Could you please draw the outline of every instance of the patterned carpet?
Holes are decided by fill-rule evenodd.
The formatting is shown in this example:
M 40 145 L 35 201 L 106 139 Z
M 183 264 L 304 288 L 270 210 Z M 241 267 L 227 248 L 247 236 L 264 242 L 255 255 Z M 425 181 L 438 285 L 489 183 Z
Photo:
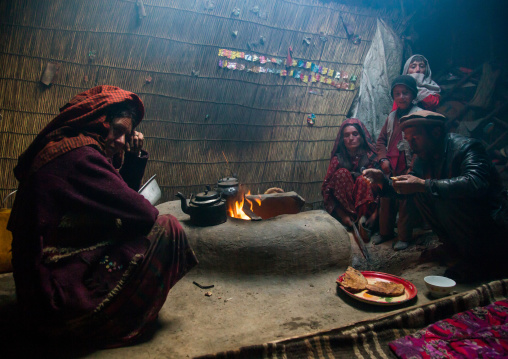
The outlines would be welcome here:
M 200 359 L 259 358 L 268 358 L 272 359 L 281 358 L 366 358 L 396 358 L 388 344 L 397 339 L 405 337 L 438 321 L 451 317 L 456 314 L 478 307 L 483 307 L 500 300 L 508 299 L 508 279 L 491 282 L 469 291 L 435 301 L 422 306 L 415 306 L 370 320 L 360 322 L 340 328 L 304 336 L 258 345 L 242 347 L 236 350 L 211 354 L 199 357 Z

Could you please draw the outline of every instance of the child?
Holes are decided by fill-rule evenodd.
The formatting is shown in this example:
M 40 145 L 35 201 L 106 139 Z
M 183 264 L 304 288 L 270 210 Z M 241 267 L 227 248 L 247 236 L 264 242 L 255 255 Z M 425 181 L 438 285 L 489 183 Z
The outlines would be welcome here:
M 414 104 L 414 101 L 417 97 L 419 93 L 417 86 L 417 82 L 411 75 L 401 75 L 394 79 L 391 88 L 391 94 L 397 109 L 392 111 L 389 115 L 379 135 L 376 145 L 377 159 L 385 175 L 396 176 L 406 173 L 410 164 L 412 155 L 408 143 L 404 138 L 399 122 L 400 118 L 411 113 L 423 110 Z M 372 238 L 373 244 L 379 244 L 395 237 L 394 231 L 397 208 L 397 203 L 393 200 L 386 198 L 381 198 L 379 212 L 379 223 L 380 231 L 379 235 Z M 404 249 L 408 247 L 408 242 L 412 236 L 412 229 L 408 223 L 409 219 L 407 214 L 406 207 L 408 204 L 406 200 L 400 200 L 399 207 L 398 237 L 399 241 L 394 245 L 394 249 L 399 250 Z
M 417 84 L 418 93 L 415 100 L 419 107 L 431 111 L 435 111 L 439 104 L 440 98 L 440 86 L 431 79 L 431 70 L 427 59 L 421 55 L 412 55 L 406 62 L 402 74 L 405 75 L 410 75 L 416 80 Z M 397 105 L 394 101 L 392 111 L 397 110 Z

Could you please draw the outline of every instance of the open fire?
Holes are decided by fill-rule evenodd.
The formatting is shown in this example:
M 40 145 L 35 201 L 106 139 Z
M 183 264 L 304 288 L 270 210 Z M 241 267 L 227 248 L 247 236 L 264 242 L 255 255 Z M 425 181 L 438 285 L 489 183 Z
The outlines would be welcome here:
M 245 198 L 245 193 L 241 190 L 236 197 L 228 198 L 227 203 L 227 212 L 229 217 L 242 219 L 245 220 L 252 220 L 253 216 L 256 216 L 253 211 L 253 202 L 250 200 Z M 259 206 L 261 206 L 261 199 L 254 199 Z M 248 196 L 251 194 L 250 189 L 246 195 Z M 245 212 L 246 210 L 250 215 Z

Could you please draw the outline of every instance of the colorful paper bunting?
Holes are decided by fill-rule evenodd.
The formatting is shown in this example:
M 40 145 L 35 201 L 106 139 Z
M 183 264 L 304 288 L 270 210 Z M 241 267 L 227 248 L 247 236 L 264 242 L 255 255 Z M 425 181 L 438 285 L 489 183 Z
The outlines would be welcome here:
M 305 83 L 313 83 L 317 82 L 327 84 L 342 90 L 355 90 L 356 74 L 349 77 L 348 73 L 335 70 L 334 69 L 318 65 L 310 61 L 301 60 L 297 60 L 293 58 L 284 59 L 280 58 L 253 54 L 247 54 L 244 52 L 225 49 L 219 49 L 218 54 L 219 57 L 224 57 L 230 60 L 240 59 L 250 62 L 259 62 L 260 65 L 253 66 L 223 59 L 219 59 L 218 65 L 220 68 L 239 71 L 245 71 L 253 73 L 266 73 L 275 74 L 284 77 L 288 76 L 300 80 Z M 271 66 L 284 65 L 289 69 L 276 69 Z M 286 66 L 289 60 L 291 66 Z M 310 71 L 306 74 L 303 70 Z M 269 66 L 260 66 L 262 65 L 271 65 Z

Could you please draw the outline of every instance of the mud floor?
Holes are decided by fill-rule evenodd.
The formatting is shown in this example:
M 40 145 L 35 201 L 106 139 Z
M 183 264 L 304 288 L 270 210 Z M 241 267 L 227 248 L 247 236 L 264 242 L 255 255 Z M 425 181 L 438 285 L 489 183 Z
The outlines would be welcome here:
M 404 251 L 394 252 L 391 247 L 392 241 L 377 246 L 366 244 L 373 259 L 369 265 L 354 253 L 357 268 L 381 271 L 400 276 L 412 282 L 418 289 L 418 297 L 402 306 L 382 307 L 359 302 L 345 295 L 336 287 L 336 279 L 346 268 L 305 275 L 293 275 L 289 273 L 283 276 L 255 275 L 235 276 L 203 271 L 196 267 L 171 290 L 157 322 L 143 342 L 130 347 L 102 350 L 76 350 L 72 343 L 55 354 L 54 347 L 49 348 L 45 343 L 26 337 L 26 328 L 19 322 L 15 306 L 14 284 L 11 273 L 0 275 L 0 337 L 2 341 L 2 358 L 21 357 L 109 358 L 114 359 L 143 358 L 187 358 L 237 348 L 241 346 L 257 344 L 334 328 L 410 306 L 424 304 L 432 300 L 428 295 L 423 280 L 426 275 L 442 274 L 445 268 L 433 263 L 418 264 L 418 259 L 422 250 L 437 245 L 437 239 L 429 232 L 416 233 L 416 244 Z M 466 291 L 482 283 L 456 286 L 456 292 Z M 214 285 L 213 289 L 200 289 L 193 282 L 203 285 Z M 211 296 L 204 295 L 209 291 Z

